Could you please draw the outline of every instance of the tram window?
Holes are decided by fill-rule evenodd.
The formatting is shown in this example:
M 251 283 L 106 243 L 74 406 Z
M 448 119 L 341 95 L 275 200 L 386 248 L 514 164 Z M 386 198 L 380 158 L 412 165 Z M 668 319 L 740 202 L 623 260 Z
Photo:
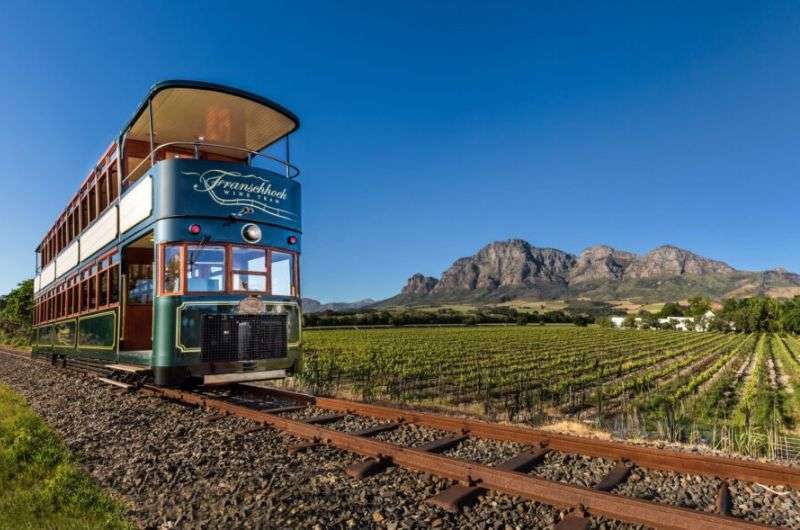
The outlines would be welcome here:
M 87 280 L 88 288 L 88 309 L 91 310 L 95 309 L 97 306 L 97 293 L 96 276 L 92 276 Z
M 88 195 L 84 194 L 81 200 L 81 230 L 85 229 L 89 223 L 89 212 L 88 199 Z
M 270 268 L 272 293 L 274 295 L 292 296 L 293 270 L 293 255 L 286 253 L 276 251 L 272 251 Z
M 70 289 L 71 293 L 72 291 L 70 313 L 73 314 L 79 312 L 78 299 L 78 293 L 79 285 L 73 285 Z
M 217 292 L 225 290 L 225 247 L 205 247 L 197 245 L 187 245 L 187 292 Z
M 108 174 L 109 196 L 109 202 L 113 202 L 117 198 L 118 194 L 117 179 L 117 173 L 116 164 L 112 164 L 112 166 Z
M 99 289 L 99 306 L 104 306 L 109 303 L 108 299 L 109 289 L 109 272 L 110 271 L 106 270 L 100 273 L 98 281 Z
M 232 290 L 237 291 L 267 292 L 266 271 L 266 254 L 265 250 L 261 248 L 233 246 L 231 254 L 232 266 L 232 279 L 233 283 Z
M 171 245 L 164 248 L 162 284 L 162 291 L 165 293 L 176 293 L 180 291 L 181 256 L 180 255 L 181 247 L 176 245 Z
M 97 185 L 99 204 L 99 212 L 103 212 L 109 203 L 107 188 L 108 184 L 108 174 L 104 172 L 100 176 L 97 181 Z
M 119 282 L 118 265 L 115 265 L 110 268 L 108 273 L 109 275 L 110 290 L 109 291 L 109 304 L 116 304 L 119 300 Z
M 80 288 L 81 297 L 80 311 L 87 311 L 89 307 L 89 280 L 83 280 L 80 285 L 81 289 Z
M 90 224 L 97 216 L 97 197 L 96 188 L 93 184 L 89 190 L 88 195 L 89 217 Z
M 233 279 L 233 290 L 236 291 L 262 292 L 266 292 L 266 275 L 249 274 L 245 274 L 237 272 L 234 272 L 232 277 Z
M 132 263 L 128 265 L 128 279 L 127 286 L 128 290 L 127 295 L 128 303 L 139 304 L 149 304 L 153 302 L 152 269 L 151 264 L 142 264 Z

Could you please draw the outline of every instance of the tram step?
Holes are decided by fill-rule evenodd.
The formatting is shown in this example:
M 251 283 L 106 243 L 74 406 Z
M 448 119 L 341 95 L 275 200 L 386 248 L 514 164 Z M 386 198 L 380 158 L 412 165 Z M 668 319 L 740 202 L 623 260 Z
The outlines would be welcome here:
M 129 373 L 142 374 L 146 374 L 152 371 L 150 367 L 146 366 L 135 365 L 118 363 L 119 364 L 109 364 L 105 365 L 105 368 L 116 371 L 120 371 Z
M 103 377 L 97 377 L 98 381 L 107 384 L 115 386 L 126 390 L 130 390 L 134 387 L 129 384 L 114 380 Z

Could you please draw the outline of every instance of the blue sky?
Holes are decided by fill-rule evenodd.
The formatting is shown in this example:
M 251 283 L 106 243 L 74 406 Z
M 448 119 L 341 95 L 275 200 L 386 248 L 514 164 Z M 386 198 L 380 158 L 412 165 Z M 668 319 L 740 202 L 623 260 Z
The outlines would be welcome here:
M 668 242 L 749 270 L 782 266 L 800 271 L 800 233 L 797 223 L 800 103 L 800 5 L 791 2 L 649 3 L 506 3 L 260 2 L 225 10 L 215 3 L 30 5 L 6 2 L 0 44 L 0 117 L 0 181 L 3 191 L 1 293 L 33 273 L 33 248 L 104 148 L 112 141 L 154 81 L 171 78 L 190 78 L 231 84 L 278 100 L 300 116 L 303 124 L 293 143 L 293 158 L 303 171 L 304 199 L 303 295 L 327 301 L 391 296 L 416 271 L 438 276 L 455 258 L 473 253 L 487 242 L 514 237 L 575 252 L 597 242 L 640 253 Z

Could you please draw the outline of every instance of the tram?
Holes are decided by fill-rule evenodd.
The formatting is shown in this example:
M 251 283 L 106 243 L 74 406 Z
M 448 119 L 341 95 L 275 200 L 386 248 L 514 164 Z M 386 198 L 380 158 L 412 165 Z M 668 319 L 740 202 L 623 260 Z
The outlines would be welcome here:
M 234 88 L 201 81 L 165 81 L 154 85 L 118 137 L 107 148 L 36 249 L 33 352 L 63 361 L 99 362 L 128 371 L 148 372 L 157 385 L 174 386 L 190 382 L 213 384 L 281 378 L 299 371 L 302 355 L 300 283 L 301 207 L 299 169 L 290 162 L 289 136 L 299 128 L 299 117 L 272 100 Z

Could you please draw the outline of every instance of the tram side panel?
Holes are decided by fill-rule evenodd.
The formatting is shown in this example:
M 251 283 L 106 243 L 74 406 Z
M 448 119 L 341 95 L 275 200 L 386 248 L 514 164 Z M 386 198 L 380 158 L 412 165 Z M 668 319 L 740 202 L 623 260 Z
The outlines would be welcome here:
M 68 357 L 114 361 L 117 357 L 117 338 L 118 308 L 112 308 L 98 313 L 85 315 L 35 327 L 32 339 L 32 352 L 36 354 L 49 354 L 63 355 Z

